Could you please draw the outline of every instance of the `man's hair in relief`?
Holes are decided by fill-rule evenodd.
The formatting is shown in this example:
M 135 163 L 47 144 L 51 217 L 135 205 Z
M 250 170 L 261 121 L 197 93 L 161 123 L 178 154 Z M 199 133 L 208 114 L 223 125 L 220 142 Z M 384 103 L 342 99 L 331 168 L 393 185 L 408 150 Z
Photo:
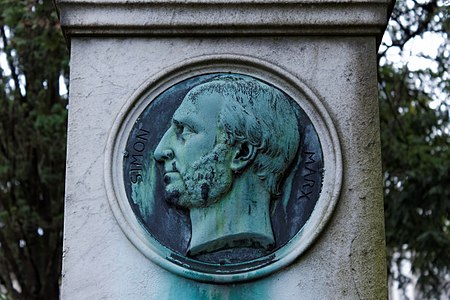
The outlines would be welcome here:
M 191 101 L 195 102 L 198 95 L 208 93 L 218 93 L 224 96 L 225 102 L 219 117 L 219 127 L 223 129 L 227 137 L 226 144 L 233 145 L 239 142 L 252 144 L 256 149 L 257 153 L 251 167 L 260 179 L 264 181 L 269 192 L 274 196 L 278 196 L 280 192 L 280 185 L 286 171 L 296 156 L 300 140 L 298 125 L 298 112 L 296 106 L 292 104 L 287 95 L 276 88 L 251 77 L 242 75 L 219 75 L 195 87 L 190 94 Z

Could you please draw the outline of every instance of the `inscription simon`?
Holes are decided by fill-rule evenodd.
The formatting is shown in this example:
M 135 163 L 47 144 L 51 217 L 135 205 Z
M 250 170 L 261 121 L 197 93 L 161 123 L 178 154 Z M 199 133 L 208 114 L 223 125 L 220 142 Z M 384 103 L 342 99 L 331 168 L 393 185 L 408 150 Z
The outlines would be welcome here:
M 311 152 L 305 151 L 304 154 L 305 152 L 307 158 L 305 162 L 305 170 L 303 175 L 304 181 L 304 182 L 301 189 L 301 194 L 298 198 L 299 200 L 303 198 L 310 200 L 310 195 L 313 193 L 314 189 L 313 189 L 316 182 L 313 175 L 317 173 L 317 171 L 312 168 L 314 164 L 316 161 L 314 158 L 315 152 Z
M 131 154 L 130 163 L 130 181 L 134 184 L 142 182 L 143 178 L 142 173 L 143 169 L 144 155 L 146 147 L 150 132 L 142 128 L 138 130 L 138 131 L 131 144 L 131 149 L 128 149 L 128 153 Z

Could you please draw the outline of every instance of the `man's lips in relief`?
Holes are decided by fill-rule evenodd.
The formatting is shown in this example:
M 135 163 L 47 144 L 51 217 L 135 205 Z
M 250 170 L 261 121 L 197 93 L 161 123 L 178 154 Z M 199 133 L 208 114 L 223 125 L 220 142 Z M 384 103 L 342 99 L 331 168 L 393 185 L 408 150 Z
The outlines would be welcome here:
M 172 180 L 172 178 L 180 176 L 180 173 L 176 170 L 177 171 L 169 170 L 167 171 L 165 171 L 163 176 L 163 180 L 166 185 L 170 184 Z
M 166 185 L 170 184 L 171 182 L 171 178 L 180 176 L 180 174 L 176 167 L 176 163 L 177 162 L 173 161 L 170 166 L 166 166 L 163 175 L 163 180 Z

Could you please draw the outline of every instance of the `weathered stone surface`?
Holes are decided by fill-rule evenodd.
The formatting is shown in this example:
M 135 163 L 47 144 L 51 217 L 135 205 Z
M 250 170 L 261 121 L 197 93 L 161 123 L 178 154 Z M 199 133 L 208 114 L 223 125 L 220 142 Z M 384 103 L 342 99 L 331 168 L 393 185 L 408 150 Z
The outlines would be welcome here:
M 387 23 L 388 16 L 387 9 L 390 0 L 235 0 L 117 0 L 110 1 L 94 0 L 89 1 L 79 0 L 57 0 L 62 23 L 67 35 L 114 35 L 121 34 L 144 35 L 189 35 L 230 35 L 241 36 L 264 35 L 375 35 L 381 36 Z
M 132 1 L 127 3 L 120 1 L 65 1 L 59 1 L 63 27 L 71 41 L 71 70 L 67 170 L 62 299 L 382 299 L 386 298 L 383 215 L 376 73 L 376 34 L 381 32 L 386 20 L 386 1 Z M 152 262 L 128 240 L 115 218 L 107 197 L 105 178 L 109 134 L 123 107 L 152 76 L 186 60 L 207 55 L 230 55 L 256 58 L 278 67 L 295 76 L 315 93 L 333 121 L 340 142 L 343 177 L 340 196 L 330 220 L 315 242 L 289 266 L 263 278 L 249 282 L 228 284 L 203 283 L 175 275 Z M 166 17 L 179 10 L 171 20 Z M 344 32 L 350 36 L 332 36 Z M 213 36 L 221 33 L 229 36 Z M 304 36 L 310 34 L 322 36 Z

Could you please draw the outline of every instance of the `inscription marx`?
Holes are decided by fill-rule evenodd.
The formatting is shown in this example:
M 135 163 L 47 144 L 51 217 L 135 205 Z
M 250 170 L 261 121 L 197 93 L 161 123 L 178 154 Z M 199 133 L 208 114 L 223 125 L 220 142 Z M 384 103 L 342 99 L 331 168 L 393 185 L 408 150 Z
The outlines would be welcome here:
M 146 152 L 146 147 L 150 132 L 146 130 L 141 128 L 137 133 L 133 140 L 133 142 L 130 149 L 127 150 L 131 151 L 127 154 L 131 156 L 130 162 L 129 175 L 130 181 L 134 184 L 142 182 L 143 178 L 144 164 L 144 155 Z
M 315 165 L 316 161 L 314 158 L 315 153 L 313 152 L 304 151 L 306 158 L 304 171 L 302 175 L 304 180 L 304 182 L 301 189 L 301 194 L 298 199 L 306 198 L 308 200 L 312 199 L 310 198 L 314 191 L 314 187 L 316 182 L 315 177 L 316 172 L 317 174 L 317 170 L 313 169 Z

